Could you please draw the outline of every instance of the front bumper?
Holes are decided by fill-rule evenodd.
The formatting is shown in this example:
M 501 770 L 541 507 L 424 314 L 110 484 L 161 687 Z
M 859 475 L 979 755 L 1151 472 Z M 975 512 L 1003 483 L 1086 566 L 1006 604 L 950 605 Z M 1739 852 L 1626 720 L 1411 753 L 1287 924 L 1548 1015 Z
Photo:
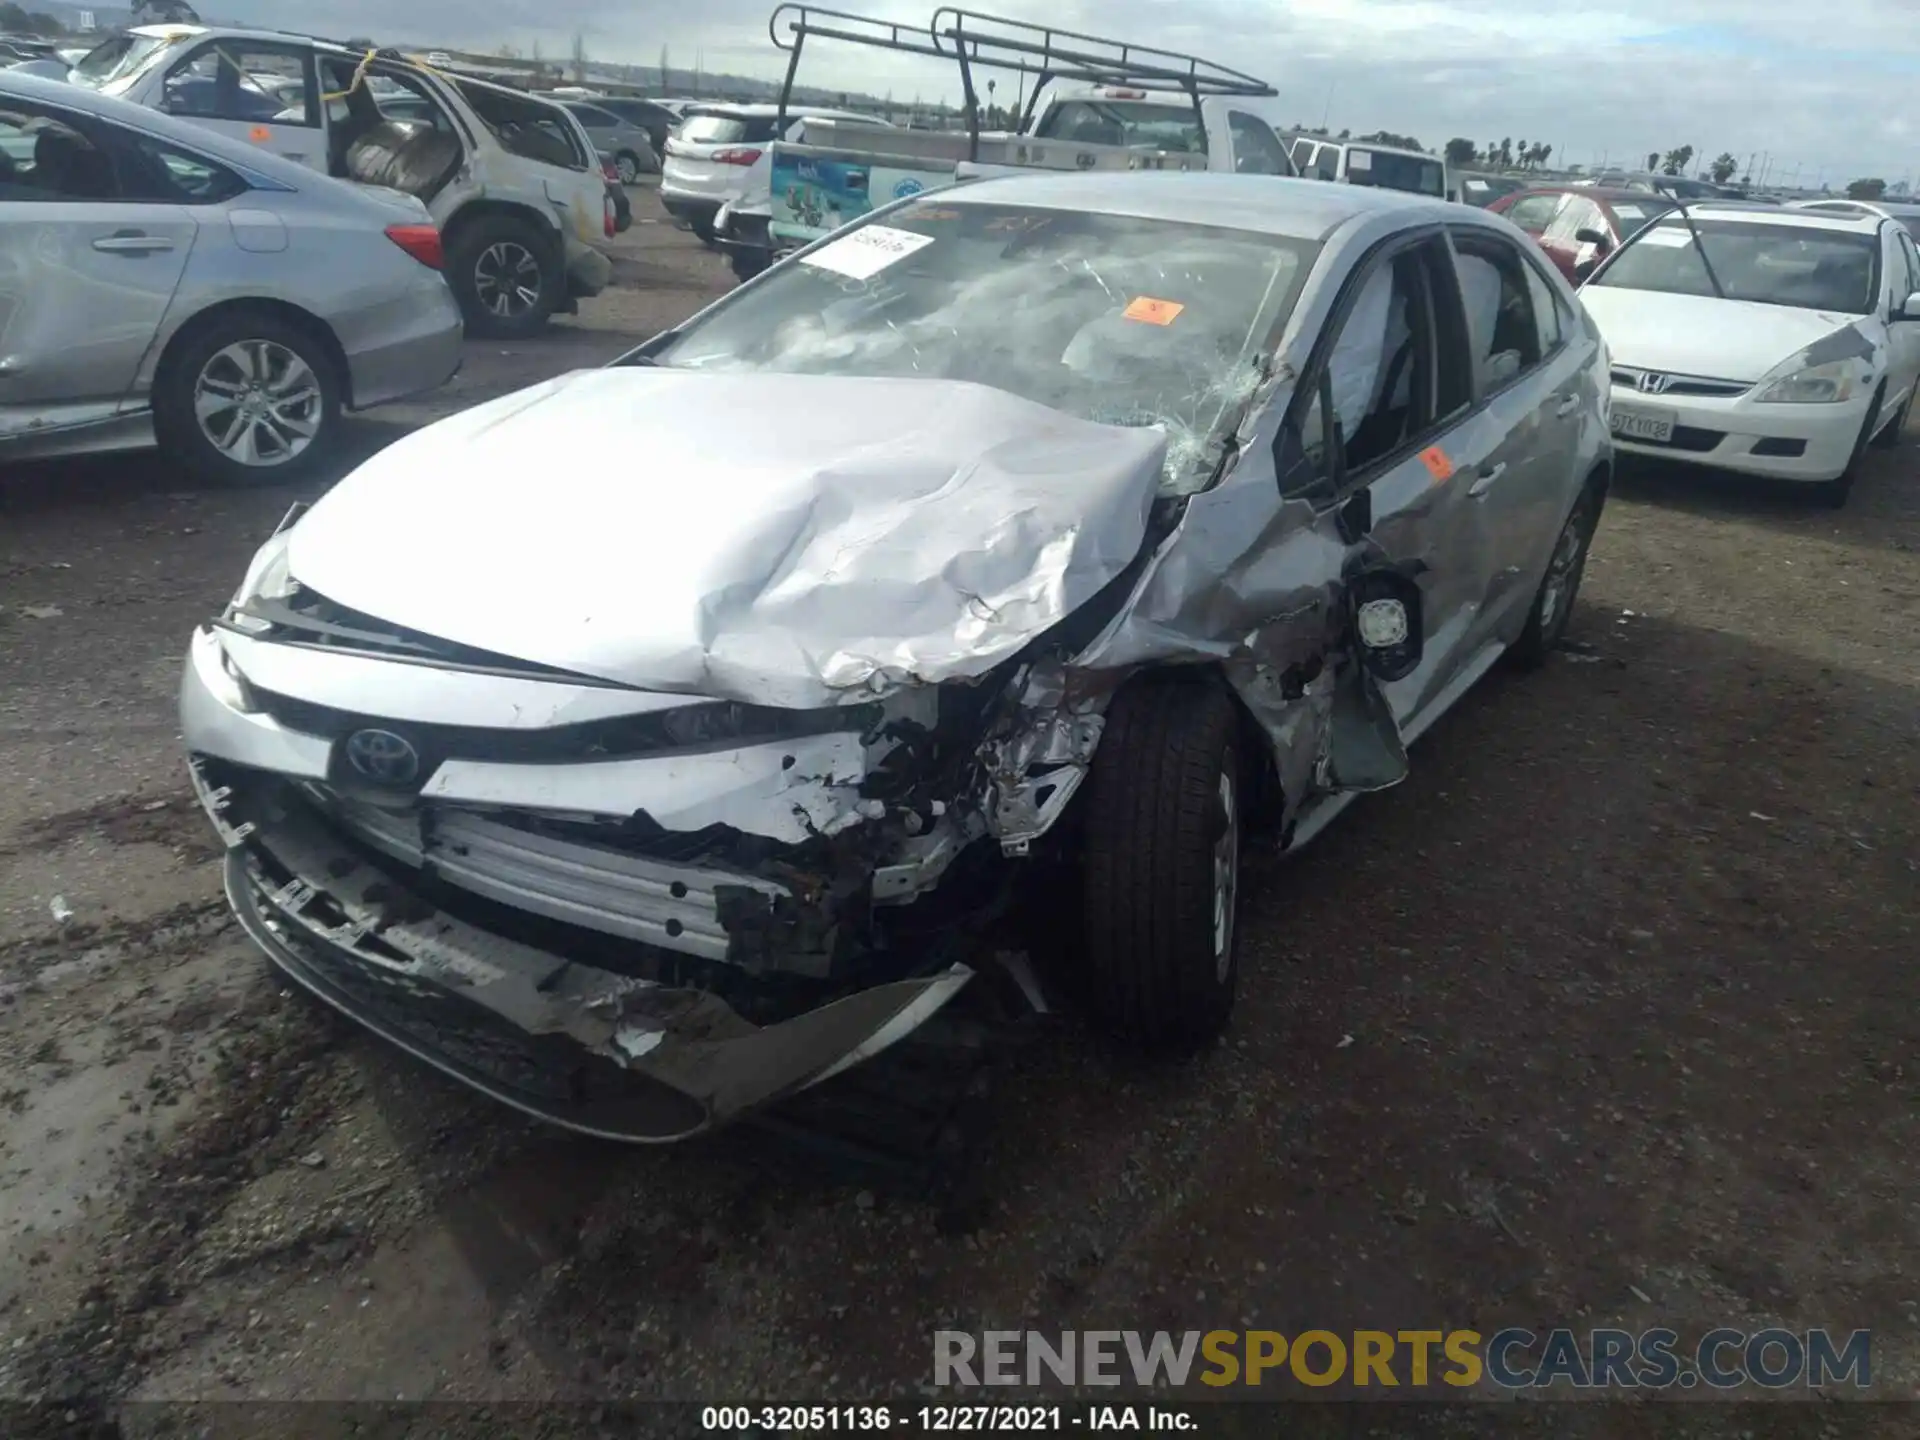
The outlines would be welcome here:
M 1870 394 L 1836 404 L 1762 404 L 1743 394 L 1729 398 L 1668 395 L 1648 396 L 1616 383 L 1611 394 L 1613 409 L 1634 412 L 1665 412 L 1675 419 L 1672 442 L 1650 443 L 1614 434 L 1615 447 L 1623 452 L 1787 480 L 1817 482 L 1835 479 L 1845 471 L 1871 402 Z
M 802 884 L 667 860 L 526 823 L 512 810 L 477 802 L 384 808 L 336 791 L 328 781 L 335 743 L 249 709 L 244 683 L 223 668 L 219 639 L 202 631 L 189 657 L 180 700 L 196 793 L 227 847 L 225 887 L 237 918 L 270 959 L 303 988 L 444 1073 L 523 1111 L 583 1133 L 649 1144 L 678 1140 L 764 1107 L 878 1054 L 935 1015 L 972 977 L 965 964 L 943 964 L 862 988 L 827 965 L 806 974 L 807 945 L 824 912 Z

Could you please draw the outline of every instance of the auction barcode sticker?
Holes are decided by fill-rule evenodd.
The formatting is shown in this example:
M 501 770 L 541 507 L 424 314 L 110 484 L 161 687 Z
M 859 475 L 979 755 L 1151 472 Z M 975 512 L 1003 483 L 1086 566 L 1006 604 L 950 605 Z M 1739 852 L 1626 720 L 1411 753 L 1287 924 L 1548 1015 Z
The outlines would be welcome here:
M 800 257 L 801 263 L 855 279 L 867 279 L 932 243 L 934 237 L 877 224 L 868 224 L 810 254 Z

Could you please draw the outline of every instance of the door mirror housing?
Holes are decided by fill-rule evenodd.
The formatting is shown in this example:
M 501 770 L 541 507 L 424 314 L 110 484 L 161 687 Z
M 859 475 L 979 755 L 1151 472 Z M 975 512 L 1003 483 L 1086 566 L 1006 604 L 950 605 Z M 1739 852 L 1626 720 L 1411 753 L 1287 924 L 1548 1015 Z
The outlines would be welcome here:
M 1604 253 L 1612 248 L 1611 238 L 1605 232 L 1589 227 L 1581 227 L 1575 231 L 1575 239 L 1581 243 L 1596 245 Z
M 1390 683 L 1412 674 L 1420 665 L 1425 647 L 1421 589 L 1416 581 L 1402 571 L 1386 568 L 1364 570 L 1349 581 L 1347 592 L 1355 647 L 1360 663 L 1380 681 Z
M 1891 318 L 1897 321 L 1920 321 L 1920 291 L 1915 291 L 1894 307 Z

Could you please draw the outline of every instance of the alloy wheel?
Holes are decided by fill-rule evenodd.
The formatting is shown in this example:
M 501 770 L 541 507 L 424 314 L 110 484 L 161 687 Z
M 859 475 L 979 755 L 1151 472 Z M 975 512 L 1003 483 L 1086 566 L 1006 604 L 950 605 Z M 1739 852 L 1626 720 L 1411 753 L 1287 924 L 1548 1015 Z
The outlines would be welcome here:
M 222 455 L 246 467 L 269 468 L 287 463 L 305 452 L 319 433 L 325 414 L 325 398 L 319 377 L 295 351 L 274 341 L 243 339 L 212 354 L 196 378 L 193 397 L 194 416 L 204 436 Z
M 1590 501 L 1584 496 L 1569 517 L 1556 544 L 1541 591 L 1540 606 L 1540 632 L 1550 638 L 1572 600 L 1588 540 L 1587 513 Z
M 530 313 L 538 304 L 544 279 L 538 258 L 524 244 L 511 240 L 499 240 L 488 246 L 475 261 L 474 288 L 480 304 L 493 315 L 505 319 L 515 319 Z

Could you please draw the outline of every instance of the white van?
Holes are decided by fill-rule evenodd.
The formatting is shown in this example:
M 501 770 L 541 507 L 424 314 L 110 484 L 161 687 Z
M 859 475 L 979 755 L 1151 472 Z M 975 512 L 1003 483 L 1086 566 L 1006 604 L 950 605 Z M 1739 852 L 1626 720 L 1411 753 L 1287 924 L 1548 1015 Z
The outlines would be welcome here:
M 1291 157 L 1302 176 L 1337 182 L 1394 189 L 1445 199 L 1450 195 L 1444 160 L 1431 154 L 1368 143 L 1299 137 L 1292 141 Z

